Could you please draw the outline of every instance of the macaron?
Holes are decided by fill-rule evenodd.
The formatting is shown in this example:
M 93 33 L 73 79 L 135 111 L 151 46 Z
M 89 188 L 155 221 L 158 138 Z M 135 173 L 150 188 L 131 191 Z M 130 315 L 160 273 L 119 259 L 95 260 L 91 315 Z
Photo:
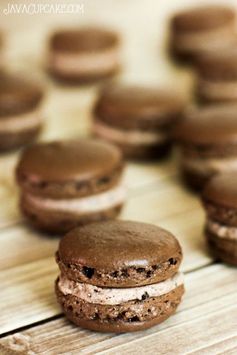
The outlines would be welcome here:
M 162 322 L 175 312 L 184 292 L 183 277 L 179 271 L 179 267 L 182 259 L 182 250 L 176 238 L 169 232 L 154 225 L 129 221 L 115 220 L 95 223 L 72 230 L 61 239 L 56 257 L 61 273 L 56 282 L 56 290 L 57 298 L 67 318 L 77 325 L 92 330 L 104 332 L 122 332 L 142 330 Z
M 176 126 L 175 133 L 177 143 L 180 149 L 180 157 L 181 169 L 185 179 L 192 188 L 201 189 L 204 184 L 214 175 L 222 172 L 237 171 L 237 105 L 233 104 L 224 104 L 222 105 L 212 105 L 205 107 L 190 110 L 186 113 L 185 118 Z
M 170 27 L 170 44 L 171 50 L 175 57 L 181 59 L 194 59 L 207 50 L 231 46 L 236 39 L 235 30 L 236 13 L 233 9 L 223 5 L 210 5 L 195 8 L 191 8 L 180 12 L 173 16 Z
M 207 217 L 205 232 L 209 247 L 212 254 L 219 259 L 223 261 L 237 266 L 237 173 L 235 172 L 218 175 L 212 178 L 205 187 L 202 196 L 204 206 L 206 211 Z
M 198 61 L 196 66 L 197 72 L 197 96 L 200 101 L 209 103 L 212 102 L 237 102 L 237 46 L 226 49 L 223 51 L 218 50 L 210 51 L 200 57 Z
M 94 108 L 92 130 L 96 136 L 114 143 L 123 151 L 125 157 L 133 159 L 151 159 L 163 157 L 169 152 L 171 144 L 170 130 L 179 118 L 184 108 L 184 100 L 178 95 L 167 90 L 163 90 L 152 87 L 148 87 L 114 84 L 104 88 L 101 92 Z
M 38 135 L 42 126 L 42 120 L 43 118 L 41 110 L 41 104 L 43 96 L 43 91 L 40 85 L 32 80 L 29 79 L 22 76 L 10 73 L 2 72 L 0 75 L 0 151 L 7 151 L 31 143 Z
M 50 39 L 49 46 L 49 53 L 48 62 L 49 70 L 56 78 L 72 82 L 89 82 L 111 76 L 117 72 L 120 66 L 120 39 L 116 32 L 102 28 L 88 27 L 86 28 L 62 30 L 54 33 Z
M 49 142 L 36 144 L 29 147 L 24 151 L 17 166 L 16 173 L 17 180 L 21 190 L 21 200 L 20 205 L 23 213 L 26 217 L 35 227 L 49 232 L 58 233 L 63 233 L 68 231 L 74 227 L 94 221 L 102 220 L 110 218 L 115 218 L 118 214 L 125 200 L 125 194 L 124 187 L 121 182 L 122 173 L 124 165 L 121 152 L 111 144 L 91 139 L 83 139 L 79 140 L 70 140 Z

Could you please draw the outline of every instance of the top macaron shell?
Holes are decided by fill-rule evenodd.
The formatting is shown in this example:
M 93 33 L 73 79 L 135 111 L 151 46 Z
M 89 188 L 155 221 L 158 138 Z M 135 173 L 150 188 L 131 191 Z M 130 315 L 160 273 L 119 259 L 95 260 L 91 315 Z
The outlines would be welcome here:
M 21 187 L 25 190 L 37 195 L 46 196 L 49 198 L 79 197 L 101 192 L 116 184 L 123 165 L 122 156 L 119 150 L 111 144 L 91 139 L 83 139 L 79 140 L 58 141 L 47 143 L 41 143 L 33 145 L 24 151 L 19 162 L 17 169 L 17 179 Z
M 237 172 L 227 173 L 218 175 L 211 179 L 211 180 L 206 186 L 203 192 L 203 198 L 207 201 L 220 205 L 232 208 L 237 208 Z
M 210 148 L 210 145 L 222 146 L 228 143 L 237 144 L 237 105 L 215 105 L 194 110 L 187 112 L 186 116 L 175 129 L 175 138 L 182 144 L 189 144 L 199 146 L 206 146 Z
M 149 88 L 136 86 L 122 85 L 118 85 L 105 88 L 96 104 L 94 112 L 95 117 L 102 121 L 117 127 L 127 129 L 141 129 L 166 127 L 172 123 L 177 119 L 178 113 L 182 112 L 184 106 L 184 102 L 181 98 L 166 91 L 154 88 Z
M 24 78 L 17 75 L 2 73 L 0 76 L 0 119 L 6 119 L 10 116 L 16 115 L 28 112 L 37 107 L 41 100 L 43 96 L 43 92 L 41 86 L 34 83 L 29 80 Z
M 91 52 L 95 52 L 110 48 L 119 45 L 119 37 L 113 32 L 104 29 L 96 28 L 83 28 L 76 30 L 68 30 L 60 31 L 54 34 L 51 39 L 50 46 L 51 44 L 51 49 L 55 51 L 76 53 Z
M 143 223 L 127 221 L 107 221 L 109 222 L 96 223 L 70 231 L 60 242 L 57 257 L 60 268 L 69 278 L 76 281 L 90 283 L 98 286 L 115 287 L 130 287 L 156 283 L 171 277 L 177 272 L 182 259 L 182 252 L 179 244 L 172 234 L 156 226 Z
M 173 17 L 172 26 L 174 31 L 181 32 L 193 32 L 193 33 L 201 31 L 216 29 L 216 28 L 224 26 L 230 22 L 235 22 L 235 12 L 230 8 L 223 6 L 205 6 L 200 8 L 189 9 L 183 12 L 178 14 Z

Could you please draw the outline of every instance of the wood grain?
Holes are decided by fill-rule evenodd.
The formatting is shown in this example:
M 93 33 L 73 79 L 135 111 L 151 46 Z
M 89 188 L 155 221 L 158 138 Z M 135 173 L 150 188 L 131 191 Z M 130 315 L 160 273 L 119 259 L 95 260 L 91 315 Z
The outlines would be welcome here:
M 129 163 L 125 171 L 124 182 L 128 188 L 128 200 L 120 218 L 154 223 L 168 229 L 180 240 L 184 253 L 182 268 L 186 273 L 186 295 L 176 314 L 161 325 L 140 333 L 117 335 L 93 333 L 73 326 L 63 316 L 56 302 L 53 287 L 58 269 L 53 257 L 58 244 L 58 238 L 46 236 L 30 228 L 20 213 L 18 207 L 19 192 L 15 182 L 15 169 L 20 152 L 1 155 L 0 162 L 0 332 L 3 336 L 0 342 L 0 354 L 43 354 L 47 355 L 64 354 L 144 354 L 196 354 L 205 355 L 220 354 L 235 355 L 237 351 L 237 273 L 236 269 L 216 264 L 207 251 L 203 234 L 204 214 L 198 198 L 185 189 L 179 178 L 178 160 L 176 153 L 167 159 L 153 163 Z M 102 0 L 98 1 L 85 0 L 85 14 L 79 17 L 75 14 L 67 15 L 14 15 L 4 16 L 2 11 L 9 1 L 2 0 L 0 5 L 1 25 L 6 34 L 5 58 L 7 67 L 30 75 L 42 81 L 46 89 L 45 100 L 42 109 L 45 120 L 45 128 L 39 140 L 47 140 L 74 137 L 84 137 L 90 134 L 90 128 L 93 116 L 92 109 L 100 85 L 71 88 L 59 85 L 50 79 L 45 72 L 45 53 L 48 34 L 57 27 L 79 25 L 96 22 L 114 28 L 121 33 L 123 40 L 123 70 L 117 80 L 126 82 L 150 84 L 175 89 L 189 99 L 194 82 L 193 69 L 177 66 L 170 60 L 164 50 L 166 46 L 168 18 L 177 10 L 189 6 L 205 4 L 207 0 L 177 0 L 169 1 L 141 0 L 131 1 Z M 231 4 L 237 7 L 236 0 L 226 0 L 224 4 Z M 28 328 L 20 331 L 21 326 Z M 59 2 L 51 0 L 51 4 Z M 8 331 L 11 335 L 3 335 Z
M 191 273 L 186 276 L 186 294 L 183 302 L 174 316 L 162 324 L 146 331 L 121 335 L 101 334 L 80 329 L 75 327 L 63 318 L 49 322 L 3 338 L 0 343 L 0 350 L 3 355 L 10 349 L 15 349 L 16 354 L 26 351 L 26 354 L 59 354 L 93 354 L 97 353 L 110 354 L 136 354 L 139 350 L 142 354 L 145 348 L 147 354 L 154 354 L 154 349 L 160 354 L 173 354 L 175 345 L 175 354 L 194 353 L 212 354 L 216 349 L 233 351 L 236 346 L 235 340 L 237 336 L 236 317 L 231 316 L 237 312 L 236 298 L 237 294 L 236 270 L 220 265 L 214 265 Z

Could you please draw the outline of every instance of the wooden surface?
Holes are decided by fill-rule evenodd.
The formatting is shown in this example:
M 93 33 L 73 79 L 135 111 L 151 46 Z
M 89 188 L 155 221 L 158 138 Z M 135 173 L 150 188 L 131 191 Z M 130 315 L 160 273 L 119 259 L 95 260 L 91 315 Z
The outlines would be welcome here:
M 143 332 L 119 335 L 94 333 L 74 327 L 63 316 L 56 302 L 53 289 L 58 270 L 54 259 L 54 255 L 59 239 L 47 237 L 29 228 L 17 208 L 18 194 L 14 179 L 14 170 L 19 153 L 5 154 L 0 157 L 0 332 L 0 354 L 112 354 L 204 354 L 237 354 L 237 269 L 216 263 L 207 253 L 203 236 L 204 215 L 198 197 L 187 191 L 181 183 L 178 174 L 178 163 L 175 151 L 170 158 L 162 162 L 142 164 L 129 163 L 126 169 L 124 179 L 129 191 L 128 200 L 120 218 L 154 223 L 168 229 L 176 235 L 182 245 L 184 252 L 184 261 L 181 267 L 185 273 L 186 294 L 183 301 L 175 315 L 162 324 Z M 123 54 L 124 70 L 117 79 L 124 81 L 147 83 L 156 83 L 161 86 L 172 86 L 188 97 L 193 83 L 193 77 L 190 69 L 178 68 L 168 60 L 164 50 L 168 18 L 175 10 L 201 2 L 177 0 L 167 1 L 117 0 L 84 1 L 84 16 L 40 15 L 35 16 L 19 15 L 4 16 L 1 11 L 8 2 L 4 0 L 0 3 L 1 17 L 1 25 L 8 36 L 5 56 L 8 67 L 37 76 L 47 86 L 47 95 L 43 106 L 46 123 L 41 140 L 88 135 L 90 130 L 91 114 L 91 107 L 95 99 L 98 86 L 79 88 L 71 88 L 59 86 L 48 78 L 43 69 L 46 35 L 54 28 L 65 24 L 69 25 L 99 22 L 112 26 L 123 34 L 124 40 Z

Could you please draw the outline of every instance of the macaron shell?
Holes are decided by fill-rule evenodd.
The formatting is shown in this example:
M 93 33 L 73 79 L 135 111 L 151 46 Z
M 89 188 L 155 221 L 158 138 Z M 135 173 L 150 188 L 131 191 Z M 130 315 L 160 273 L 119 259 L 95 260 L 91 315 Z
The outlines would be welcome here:
M 114 333 L 128 332 L 142 330 L 163 322 L 167 318 L 174 313 L 181 300 L 184 290 L 183 286 L 179 286 L 173 291 L 160 297 L 156 297 L 137 302 L 136 300 L 118 305 L 109 306 L 87 303 L 73 296 L 68 295 L 64 296 L 60 291 L 56 282 L 56 292 L 58 301 L 61 305 L 68 319 L 77 325 L 92 330 L 102 332 L 116 332 Z M 138 314 L 140 313 L 145 320 L 139 320 Z M 156 315 L 152 316 L 151 308 Z M 131 319 L 122 319 L 127 316 Z
M 237 144 L 237 107 L 234 103 L 233 105 L 215 105 L 204 108 L 194 110 L 186 114 L 186 118 L 179 123 L 176 128 L 175 135 L 176 140 L 182 144 L 187 144 L 199 146 L 207 145 L 208 146 L 213 145 L 220 146 L 228 144 Z
M 172 234 L 156 226 L 146 223 L 127 221 L 114 221 L 110 222 L 95 224 L 74 230 L 69 233 L 60 241 L 59 250 L 60 257 L 63 262 L 71 262 L 76 264 L 89 265 L 96 268 L 109 271 L 117 268 L 134 266 L 139 267 L 144 267 L 156 264 L 158 262 L 168 259 L 172 253 L 177 251 L 180 247 L 177 241 Z
M 49 73 L 55 80 L 63 85 L 67 85 L 76 86 L 80 84 L 90 84 L 99 81 L 104 80 L 104 82 L 111 79 L 111 77 L 116 75 L 120 72 L 120 68 L 121 67 L 117 66 L 109 70 L 108 68 L 108 70 L 95 73 L 94 72 L 88 73 L 79 73 L 81 74 L 74 73 L 70 73 L 72 74 L 60 72 L 52 67 L 48 70 Z
M 110 144 L 98 140 L 86 139 L 80 139 L 82 140 L 58 141 L 47 143 L 41 143 L 30 147 L 24 151 L 19 162 L 16 173 L 18 182 L 23 189 L 31 192 L 37 194 L 55 198 L 74 197 L 92 194 L 108 189 L 117 183 L 121 176 L 123 166 L 122 155 L 119 149 Z
M 102 28 L 82 28 L 80 29 L 59 31 L 53 35 L 50 41 L 50 45 L 51 49 L 57 51 L 77 53 L 80 52 L 93 52 L 102 51 L 115 46 L 119 45 L 119 38 L 116 33 Z
M 23 113 L 30 111 L 38 106 L 41 101 L 43 96 L 43 92 L 41 87 L 37 84 L 32 81 L 18 75 L 9 74 L 4 72 L 0 74 L 0 119 L 6 119 L 11 116 Z
M 204 174 L 197 173 L 197 171 L 193 171 L 184 167 L 182 167 L 182 178 L 193 191 L 200 192 L 205 185 L 211 177 L 211 176 L 208 172 Z
M 97 212 L 85 214 L 77 214 L 64 211 L 53 211 L 45 210 L 38 208 L 31 204 L 25 199 L 23 194 L 20 201 L 22 211 L 32 226 L 38 229 L 48 233 L 58 234 L 62 234 L 67 232 L 78 226 L 79 226 L 98 221 L 101 221 L 115 218 L 120 212 L 122 208 L 122 204 L 118 204 L 104 210 Z
M 123 153 L 124 157 L 130 160 L 138 161 L 138 160 L 146 162 L 150 160 L 155 160 L 164 158 L 165 159 L 170 152 L 171 148 L 171 143 L 169 139 L 167 137 L 167 141 L 163 143 L 148 145 L 142 144 L 138 145 L 120 144 L 116 144 L 120 149 Z
M 137 129 L 146 130 L 168 126 L 175 121 L 183 110 L 184 106 L 184 102 L 182 98 L 167 91 L 154 88 L 134 86 L 116 85 L 118 86 L 109 86 L 103 90 L 100 97 L 98 100 L 94 110 L 95 117 L 113 126 L 128 129 Z
M 182 252 L 178 241 L 168 232 L 156 226 L 143 223 L 126 221 L 107 221 L 109 222 L 96 223 L 80 228 L 74 229 L 61 239 L 57 256 L 57 261 L 61 270 L 71 279 L 92 284 L 99 286 L 114 287 L 131 287 L 137 285 L 143 285 L 158 282 L 170 277 L 177 272 L 182 259 Z
M 0 134 L 0 151 L 8 151 L 14 149 L 20 148 L 21 146 L 29 144 L 33 142 L 37 137 L 41 130 L 41 126 L 36 127 L 36 128 L 24 131 L 19 133 L 19 132 L 8 134 Z
M 218 205 L 229 208 L 233 208 L 237 210 L 237 173 L 227 173 L 218 175 L 212 178 L 208 184 L 206 185 L 202 195 L 205 202 L 211 203 L 218 206 Z
M 190 9 L 179 13 L 173 17 L 172 23 L 172 27 L 174 31 L 182 32 L 186 33 L 187 32 L 196 32 L 208 30 L 213 30 L 219 27 L 224 26 L 230 22 L 234 23 L 236 15 L 234 11 L 230 8 L 224 6 L 220 6 L 216 5 L 217 6 L 206 6 Z

